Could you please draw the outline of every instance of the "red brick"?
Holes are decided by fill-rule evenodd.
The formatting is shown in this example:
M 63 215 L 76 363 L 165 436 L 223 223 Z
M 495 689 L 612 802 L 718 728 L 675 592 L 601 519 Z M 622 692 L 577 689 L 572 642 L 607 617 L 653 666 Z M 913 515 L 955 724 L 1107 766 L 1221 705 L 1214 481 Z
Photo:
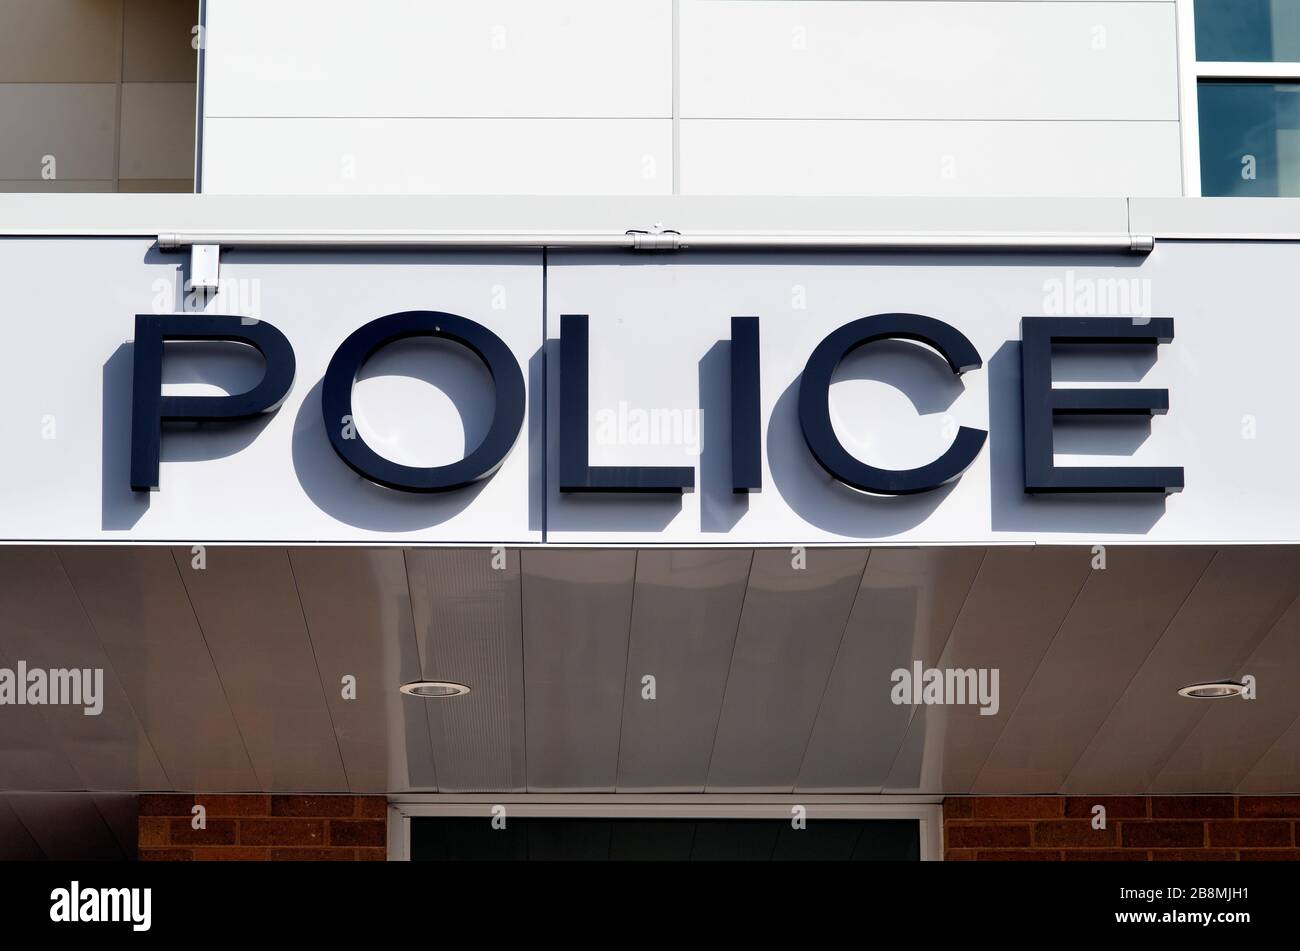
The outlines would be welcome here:
M 1238 799 L 1238 816 L 1243 819 L 1270 818 L 1300 818 L 1300 796 L 1288 796 L 1268 797 L 1245 796 Z
M 945 861 L 975 861 L 977 853 L 974 850 L 964 849 L 950 849 L 945 852 Z
M 169 832 L 171 843 L 175 845 L 198 846 L 233 845 L 237 842 L 236 823 L 232 820 L 219 820 L 206 821 L 206 828 L 196 829 L 192 828 L 190 819 L 171 819 Z
M 1292 834 L 1292 826 L 1290 822 L 1269 820 L 1244 820 L 1228 822 L 1210 822 L 1209 827 L 1209 841 L 1211 846 L 1237 848 L 1291 847 L 1293 843 Z
M 207 817 L 226 817 L 230 818 L 269 815 L 270 797 L 263 795 L 197 795 L 194 802 L 205 807 Z
M 352 797 L 335 795 L 301 796 L 277 795 L 272 798 L 272 815 L 279 817 L 312 817 L 316 818 L 349 817 L 354 814 L 355 804 Z
M 387 850 L 374 848 L 360 848 L 356 850 L 358 861 L 387 861 Z
M 973 818 L 973 799 L 966 797 L 949 797 L 944 799 L 942 805 L 944 819 L 964 819 Z
M 1118 819 L 1147 818 L 1149 814 L 1147 797 L 1115 797 L 1093 796 L 1091 797 L 1066 797 L 1064 814 L 1066 818 L 1093 818 L 1092 808 L 1097 805 L 1105 806 L 1107 822 Z
M 1061 852 L 1046 850 L 1003 850 L 1001 851 L 978 851 L 977 856 L 977 861 L 1061 861 Z
M 192 861 L 192 852 L 188 849 L 172 849 L 141 849 L 138 853 L 138 861 Z
M 1112 825 L 1104 829 L 1092 829 L 1091 821 L 1081 820 L 1059 820 L 1033 823 L 1033 844 L 1037 847 L 1078 848 L 1101 848 L 1118 844 L 1116 827 Z
M 239 841 L 241 845 L 287 846 L 307 846 L 318 847 L 325 844 L 325 825 L 323 821 L 296 819 L 240 819 L 239 824 Z
M 381 820 L 332 820 L 329 824 L 329 842 L 331 846 L 378 847 L 384 846 L 386 841 L 386 823 Z
M 355 798 L 356 809 L 354 814 L 359 818 L 373 818 L 386 819 L 388 804 L 386 798 L 382 796 L 361 796 Z
M 1151 801 L 1151 818 L 1164 819 L 1210 819 L 1231 818 L 1235 816 L 1235 804 L 1232 796 L 1152 796 Z
M 141 817 L 138 821 L 138 845 L 143 848 L 147 847 L 166 846 L 171 844 L 169 832 L 171 820 L 165 817 Z
M 171 795 L 148 794 L 139 796 L 138 805 L 138 816 L 173 816 L 190 815 L 194 801 L 192 796 L 180 795 Z
M 195 861 L 266 861 L 269 857 L 269 850 L 257 848 L 233 847 L 221 847 L 217 848 L 198 848 L 193 851 L 193 857 Z
M 1062 817 L 1064 800 L 1060 797 L 977 797 L 973 799 L 974 805 L 974 817 L 978 819 L 1013 819 L 1058 818 Z
M 1133 848 L 1196 848 L 1204 845 L 1204 824 L 1200 822 L 1168 821 L 1126 821 L 1121 824 L 1121 842 L 1123 846 Z
M 1190 850 L 1164 849 L 1166 850 L 1156 850 L 1151 853 L 1154 860 L 1159 861 L 1235 861 L 1238 853 L 1227 850 L 1198 849 Z
M 1109 849 L 1074 849 L 1063 852 L 1065 861 L 1148 861 L 1149 853 L 1137 850 Z
M 1287 850 L 1279 849 L 1262 851 L 1252 850 L 1244 850 L 1239 853 L 1241 861 L 1300 861 L 1300 850 Z
M 271 857 L 273 861 L 353 861 L 355 856 L 355 850 L 342 848 L 338 849 L 329 848 L 321 849 L 271 849 Z
M 948 848 L 1023 848 L 1031 845 L 1031 833 L 1029 824 L 972 823 L 957 822 L 948 824 Z

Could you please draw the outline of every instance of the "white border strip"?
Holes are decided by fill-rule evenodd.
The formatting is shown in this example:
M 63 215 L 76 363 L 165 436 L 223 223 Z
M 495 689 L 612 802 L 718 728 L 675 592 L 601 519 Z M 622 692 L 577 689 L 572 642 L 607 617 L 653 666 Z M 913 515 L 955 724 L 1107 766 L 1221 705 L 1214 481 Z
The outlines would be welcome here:
M 346 249 L 369 248 L 396 249 L 476 249 L 605 248 L 657 251 L 733 249 L 854 249 L 909 248 L 931 250 L 1023 250 L 1086 251 L 1150 253 L 1154 246 L 1153 237 L 1128 234 L 1016 234 L 994 233 L 906 234 L 754 233 L 652 233 L 633 231 L 621 233 L 379 232 L 221 232 L 161 233 L 156 237 L 160 250 L 179 250 L 202 244 L 237 249 Z
M 1300 62 L 1259 62 L 1237 61 L 1232 62 L 1196 61 L 1196 75 L 1202 79 L 1266 80 L 1281 81 L 1300 81 Z
M 1179 107 L 1179 125 L 1182 151 L 1183 195 L 1190 197 L 1201 196 L 1198 88 L 1199 69 L 1196 61 L 1194 15 L 1194 0 L 1176 0 L 1175 13 L 1177 74 Z
M 806 806 L 808 819 L 914 819 L 918 821 L 921 861 L 941 861 L 943 856 L 942 797 L 789 795 L 756 795 L 684 794 L 641 795 L 629 794 L 577 795 L 478 794 L 461 796 L 432 796 L 398 795 L 389 797 L 388 822 L 388 860 L 410 861 L 410 820 L 414 817 L 430 816 L 491 818 L 494 805 L 506 805 L 508 814 L 521 817 L 618 818 L 751 818 L 789 819 L 791 805 Z

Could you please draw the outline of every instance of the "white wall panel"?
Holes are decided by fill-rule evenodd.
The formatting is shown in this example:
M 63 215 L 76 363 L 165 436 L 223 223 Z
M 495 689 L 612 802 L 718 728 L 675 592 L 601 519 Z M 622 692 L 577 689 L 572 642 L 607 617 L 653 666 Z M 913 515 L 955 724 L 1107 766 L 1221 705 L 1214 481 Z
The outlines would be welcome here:
M 432 3 L 416 0 L 214 0 L 207 5 L 207 116 L 571 117 L 575 116 L 660 117 L 671 115 L 672 0 L 442 0 Z
M 663 194 L 673 191 L 674 163 L 679 162 L 680 191 L 690 194 L 999 195 L 1178 195 L 1181 191 L 1177 47 L 1173 1 L 1045 0 L 1038 2 L 877 2 L 682 0 L 675 25 L 672 0 L 452 0 L 442 3 L 214 0 L 208 6 L 204 84 L 203 190 L 223 194 Z M 815 124 L 714 128 L 707 120 L 898 120 L 903 123 L 825 129 Z M 680 118 L 680 157 L 673 142 L 673 114 Z M 958 163 L 955 176 L 941 177 L 946 156 Z
M 746 117 L 797 118 L 1004 119 L 1177 119 L 1177 54 L 1173 2 L 874 2 L 681 0 L 680 111 L 685 118 Z
M 1047 196 L 1176 195 L 1181 193 L 1179 126 L 1168 121 L 952 121 L 695 119 L 680 122 L 680 186 L 683 194 L 708 195 Z
M 670 194 L 672 187 L 672 120 L 666 119 L 415 119 L 356 117 L 336 119 L 300 118 L 212 118 L 205 122 L 203 191 L 207 194 Z

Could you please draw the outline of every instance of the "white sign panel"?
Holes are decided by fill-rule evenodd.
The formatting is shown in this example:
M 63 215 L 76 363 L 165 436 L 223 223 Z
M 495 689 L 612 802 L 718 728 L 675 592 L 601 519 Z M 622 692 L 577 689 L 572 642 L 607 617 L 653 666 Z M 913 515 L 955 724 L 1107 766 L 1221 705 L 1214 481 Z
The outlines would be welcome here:
M 1288 278 L 1300 267 L 1300 246 L 1282 243 L 1163 242 L 1146 258 L 1125 255 L 550 253 L 544 276 L 540 253 L 287 252 L 222 251 L 217 292 L 187 291 L 188 254 L 162 254 L 148 239 L 0 239 L 9 363 L 0 384 L 7 465 L 0 470 L 0 535 L 4 540 L 450 544 L 929 544 L 1165 542 L 1295 542 L 1300 540 L 1300 438 L 1292 365 L 1300 340 Z M 157 490 L 132 488 L 133 413 L 139 415 L 136 320 L 138 315 L 221 315 L 272 325 L 292 347 L 292 383 L 280 407 L 244 420 L 162 422 Z M 1123 318 L 1127 326 L 1171 328 L 1167 343 L 1097 340 L 1054 347 L 1049 370 L 1057 388 L 1167 391 L 1168 411 L 1119 415 L 1058 415 L 1052 433 L 1055 466 L 1182 469 L 1179 492 L 1026 492 L 1022 366 L 1023 317 Z M 502 384 L 468 348 L 417 331 L 362 358 L 352 389 L 352 419 L 326 420 L 321 397 L 327 368 L 359 328 L 401 312 L 439 312 L 468 320 L 499 341 L 524 382 L 518 429 L 505 443 L 498 466 L 461 488 L 416 492 L 379 484 L 339 456 L 351 437 L 407 471 L 452 465 L 483 443 L 497 418 L 512 413 Z M 931 490 L 902 495 L 864 494 L 818 460 L 808 443 L 800 391 L 810 357 L 829 336 L 863 317 L 911 313 L 943 324 L 976 355 L 960 376 L 924 341 L 888 338 L 859 346 L 837 363 L 824 404 L 836 442 L 853 460 L 888 471 L 925 467 L 944 455 L 963 429 L 988 433 L 964 471 Z M 255 351 L 228 342 L 168 342 L 162 368 L 162 396 L 220 396 L 254 389 L 267 370 Z M 735 492 L 733 317 L 757 317 L 757 486 Z M 586 382 L 585 467 L 607 474 L 586 485 L 571 485 L 573 445 L 575 380 Z M 607 491 L 662 480 L 662 467 L 677 467 L 685 491 Z M 586 330 L 586 366 L 563 327 Z M 1134 398 L 1091 393 L 1083 403 Z
M 1168 243 L 1145 258 L 1121 256 L 879 254 L 847 256 L 758 254 L 664 259 L 630 265 L 626 258 L 551 254 L 548 282 L 548 333 L 555 337 L 561 313 L 590 314 L 592 460 L 698 466 L 698 490 L 670 503 L 571 497 L 548 484 L 548 541 L 565 542 L 624 539 L 642 542 L 947 542 L 1048 541 L 1293 542 L 1300 538 L 1300 433 L 1294 365 L 1300 332 L 1289 276 L 1300 267 L 1300 247 L 1293 244 Z M 1020 321 L 1030 315 L 1172 317 L 1174 338 L 1159 346 L 1082 346 L 1056 348 L 1051 373 L 1057 386 L 1168 389 L 1168 414 L 1057 419 L 1054 435 L 1056 465 L 1183 467 L 1186 488 L 1172 494 L 1026 494 L 1024 486 Z M 944 321 L 970 339 L 984 365 L 958 377 L 930 349 L 905 341 L 873 343 L 854 352 L 837 368 L 829 402 L 836 433 L 852 455 L 888 469 L 920 466 L 943 454 L 961 425 L 989 431 L 986 445 L 960 479 L 932 492 L 900 497 L 867 496 L 836 481 L 817 464 L 804 442 L 798 417 L 799 377 L 811 352 L 829 332 L 860 317 L 894 312 L 924 315 Z M 729 485 L 726 343 L 732 314 L 760 317 L 763 490 L 737 496 Z M 701 444 L 660 445 L 620 421 L 702 407 Z M 602 444 L 599 418 L 612 419 L 627 447 Z M 551 402 L 549 432 L 555 432 L 557 407 Z
M 540 254 L 292 253 L 269 255 L 222 252 L 219 290 L 211 300 L 185 288 L 190 255 L 160 253 L 148 239 L 0 240 L 0 281 L 7 289 L 4 316 L 9 358 L 0 389 L 0 430 L 10 463 L 0 468 L 0 536 L 7 540 L 128 541 L 537 542 L 542 540 L 540 418 L 531 408 L 515 445 L 493 477 L 454 493 L 410 494 L 375 486 L 348 468 L 331 448 L 321 410 L 321 379 L 337 346 L 357 328 L 388 313 L 417 309 L 445 310 L 472 318 L 506 342 L 523 372 L 540 392 L 542 280 Z M 288 338 L 297 364 L 292 386 L 278 410 L 247 421 L 164 424 L 158 491 L 140 493 L 130 488 L 133 342 L 136 314 L 234 314 L 268 321 Z M 370 445 L 401 464 L 432 466 L 454 461 L 483 436 L 493 412 L 492 382 L 471 355 L 457 346 L 415 339 L 384 349 L 365 365 L 353 390 L 357 431 Z M 248 347 L 201 343 L 168 344 L 162 392 L 174 395 L 218 395 L 249 390 L 263 374 L 261 361 Z

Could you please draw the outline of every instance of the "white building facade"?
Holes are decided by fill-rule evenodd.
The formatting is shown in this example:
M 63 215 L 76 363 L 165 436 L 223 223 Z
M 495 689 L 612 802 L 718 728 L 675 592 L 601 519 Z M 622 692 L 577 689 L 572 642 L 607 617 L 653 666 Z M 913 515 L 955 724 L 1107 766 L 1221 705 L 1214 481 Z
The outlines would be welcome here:
M 14 463 L 0 469 L 0 607 L 0 656 L 107 671 L 103 718 L 0 719 L 4 791 L 388 796 L 388 857 L 448 857 L 414 830 L 422 819 L 491 820 L 500 805 L 522 818 L 788 819 L 792 808 L 828 820 L 915 823 L 890 857 L 1009 858 L 1019 852 L 1160 858 L 1175 832 L 1156 797 L 1214 798 L 1226 821 L 1286 825 L 1261 851 L 1295 858 L 1294 818 L 1244 813 L 1237 802 L 1265 794 L 1300 808 L 1300 700 L 1283 688 L 1300 668 L 1300 439 L 1292 365 L 1300 344 L 1292 282 L 1300 257 L 1300 6 L 1280 0 L 779 0 L 204 1 L 196 17 L 195 195 L 0 196 L 0 277 L 10 312 L 0 431 Z M 1027 825 L 981 845 L 970 799 L 1036 795 L 1070 835 Z M 1129 828 L 1090 825 L 1092 799 L 1143 801 Z M 930 671 L 970 673 L 973 695 L 912 692 Z

